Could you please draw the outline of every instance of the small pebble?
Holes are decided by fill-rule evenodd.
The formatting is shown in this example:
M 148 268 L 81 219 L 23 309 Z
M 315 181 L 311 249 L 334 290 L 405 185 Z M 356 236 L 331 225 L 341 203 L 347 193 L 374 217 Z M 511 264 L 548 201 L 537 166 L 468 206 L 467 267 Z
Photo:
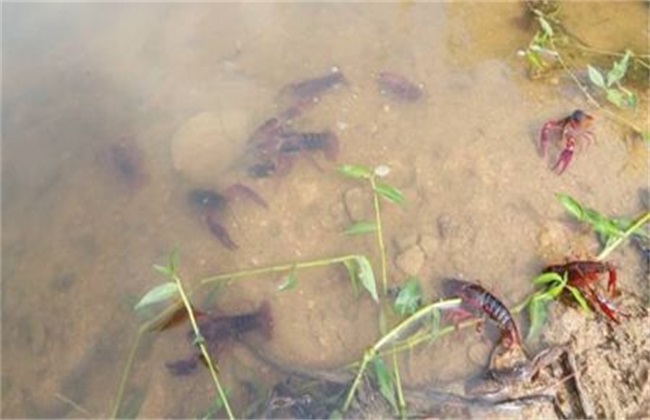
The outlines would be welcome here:
M 424 265 L 425 257 L 423 252 L 418 245 L 413 245 L 397 256 L 395 262 L 396 265 L 400 270 L 409 275 L 413 275 L 414 276 L 418 274 Z

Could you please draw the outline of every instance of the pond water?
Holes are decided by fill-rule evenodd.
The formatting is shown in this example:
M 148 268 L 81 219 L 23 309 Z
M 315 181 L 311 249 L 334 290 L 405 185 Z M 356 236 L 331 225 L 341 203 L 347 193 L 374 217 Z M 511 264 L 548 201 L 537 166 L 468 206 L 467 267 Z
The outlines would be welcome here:
M 405 1 L 392 4 L 6 4 L 3 9 L 2 294 L 2 415 L 8 417 L 53 417 L 108 416 L 140 321 L 132 309 L 140 296 L 164 279 L 151 268 L 178 246 L 182 279 L 189 288 L 211 274 L 351 254 L 369 255 L 379 279 L 379 261 L 373 236 L 342 236 L 352 213 L 371 218 L 370 198 L 358 184 L 337 174 L 337 164 L 387 165 L 391 170 L 386 180 L 404 192 L 407 204 L 382 206 L 390 285 L 401 284 L 411 271 L 421 279 L 425 296 L 439 297 L 443 278 L 456 277 L 479 280 L 513 306 L 531 290 L 530 280 L 545 265 L 572 255 L 594 255 L 597 249 L 590 235 L 572 226 L 553 194 L 561 191 L 608 215 L 634 215 L 643 210 L 638 192 L 648 184 L 647 148 L 630 139 L 621 125 L 591 109 L 579 90 L 563 77 L 531 82 L 525 62 L 516 54 L 533 37 L 521 2 L 480 4 L 462 2 L 421 4 Z M 231 314 L 252 311 L 268 300 L 275 324 L 270 340 L 251 332 L 248 344 L 283 364 L 323 370 L 356 361 L 379 336 L 378 307 L 367 295 L 355 296 L 342 266 L 299 272 L 296 288 L 279 293 L 283 275 L 257 276 L 197 297 L 201 309 Z M 215 396 L 207 370 L 185 377 L 173 377 L 164 365 L 193 352 L 182 327 L 146 339 L 135 360 L 125 399 L 144 417 L 194 417 L 205 412 Z M 286 174 L 254 179 L 247 172 L 247 140 L 256 128 L 291 105 L 286 86 L 330 73 L 336 66 L 347 82 L 326 92 L 292 121 L 298 132 L 334 132 L 341 146 L 335 163 L 318 152 L 296 158 Z M 647 5 L 640 3 L 565 4 L 564 25 L 601 49 L 647 51 Z M 483 367 L 490 344 L 472 331 L 453 334 L 402 359 L 402 380 L 411 386 L 459 381 Z M 578 150 L 565 174 L 559 176 L 550 170 L 558 148 L 545 160 L 538 155 L 538 132 L 546 120 L 562 118 L 578 107 L 596 113 L 595 142 Z M 238 410 L 284 376 L 234 341 L 219 351 L 220 375 Z M 241 196 L 215 217 L 239 248 L 231 251 L 212 235 L 200 211 L 188 203 L 188 192 L 198 188 L 222 191 L 240 183 L 254 190 L 268 203 L 268 210 Z M 382 72 L 399 73 L 423 89 L 423 96 L 413 102 L 380 93 L 375 78 Z M 630 249 L 616 255 L 621 288 L 643 295 L 647 293 L 637 253 Z M 644 113 L 627 112 L 624 117 L 648 129 Z M 642 93 L 638 110 L 647 109 L 647 92 Z

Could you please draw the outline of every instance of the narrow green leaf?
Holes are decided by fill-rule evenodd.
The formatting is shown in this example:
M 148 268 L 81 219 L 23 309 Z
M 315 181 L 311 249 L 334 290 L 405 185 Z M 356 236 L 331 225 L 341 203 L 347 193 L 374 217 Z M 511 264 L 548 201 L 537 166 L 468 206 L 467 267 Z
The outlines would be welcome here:
M 627 71 L 629 59 L 632 53 L 628 50 L 622 58 L 614 63 L 611 70 L 608 72 L 606 77 L 607 81 L 607 87 L 611 87 L 614 83 L 618 82 L 623 79 Z
M 351 259 L 349 260 L 344 260 L 343 263 L 345 267 L 352 285 L 355 297 L 359 295 L 359 288 L 358 281 L 359 283 L 358 274 L 358 267 L 356 259 Z
M 409 315 L 415 313 L 420 307 L 422 303 L 422 293 L 419 278 L 412 276 L 407 279 L 407 280 L 401 289 L 394 303 L 394 308 L 397 313 L 401 315 Z
M 347 228 L 344 233 L 348 235 L 356 235 L 369 233 L 377 231 L 377 226 L 375 222 L 361 221 L 356 223 L 355 223 Z
M 565 207 L 565 209 L 580 221 L 582 221 L 584 217 L 584 212 L 582 206 L 574 199 L 570 195 L 559 193 L 555 194 L 557 200 Z
M 376 282 L 372 267 L 368 259 L 364 256 L 360 256 L 355 259 L 359 267 L 358 274 L 359 279 L 364 288 L 368 291 L 373 299 L 379 304 L 379 298 L 378 296 Z
M 568 281 L 568 272 L 565 272 L 562 278 L 561 282 L 554 285 L 546 291 L 543 295 L 545 295 L 551 298 L 552 299 L 556 299 L 563 291 Z
M 173 277 L 174 274 L 171 269 L 167 266 L 163 266 L 154 264 L 153 267 L 155 270 L 167 277 Z
M 561 276 L 558 274 L 554 272 L 547 272 L 549 273 L 544 273 L 538 276 L 534 279 L 533 280 L 533 284 L 535 285 L 539 285 L 543 284 L 556 282 L 560 283 L 563 281 Z
M 588 70 L 588 75 L 590 80 L 594 85 L 603 89 L 606 89 L 606 86 L 605 81 L 601 73 L 595 68 L 590 65 L 587 66 Z
M 393 409 L 397 412 L 397 404 L 395 396 L 396 395 L 394 381 L 387 369 L 383 361 L 380 357 L 375 357 L 373 360 L 373 366 L 379 390 L 381 394 L 390 404 Z
M 548 315 L 547 305 L 550 299 L 544 296 L 539 296 L 539 297 L 531 299 L 528 306 L 528 312 L 530 323 L 530 327 L 526 339 L 529 340 L 537 336 L 546 322 Z
M 626 102 L 624 98 L 622 93 L 618 90 L 614 89 L 607 89 L 606 92 L 606 99 L 613 104 L 620 108 L 623 108 L 626 104 Z
M 176 273 L 178 269 L 179 265 L 179 252 L 178 247 L 174 247 L 172 251 L 169 256 L 169 267 L 173 273 Z
M 375 185 L 375 192 L 386 199 L 394 203 L 398 204 L 402 204 L 405 202 L 405 198 L 403 195 L 403 193 L 396 188 L 389 185 L 385 183 L 377 182 Z
M 373 174 L 373 170 L 365 166 L 359 165 L 342 165 L 337 168 L 339 172 L 345 176 L 356 179 L 369 179 Z
M 295 287 L 297 283 L 297 279 L 295 267 L 294 267 L 288 275 L 284 277 L 284 280 L 277 288 L 279 292 L 281 292 L 295 288 Z
M 567 285 L 566 288 L 570 291 L 574 298 L 578 303 L 582 310 L 586 312 L 586 313 L 590 313 L 591 311 L 587 302 L 582 294 L 577 288 Z
M 538 21 L 543 31 L 546 36 L 551 37 L 554 35 L 554 32 L 551 25 L 550 24 L 542 15 L 538 15 Z
M 636 108 L 637 104 L 637 98 L 636 94 L 622 87 L 620 87 L 621 91 L 624 93 L 624 97 L 625 105 L 629 108 Z
M 152 304 L 164 301 L 176 296 L 178 293 L 178 285 L 174 282 L 168 282 L 162 284 L 155 287 L 145 294 L 135 306 L 134 309 L 136 310 L 142 307 Z

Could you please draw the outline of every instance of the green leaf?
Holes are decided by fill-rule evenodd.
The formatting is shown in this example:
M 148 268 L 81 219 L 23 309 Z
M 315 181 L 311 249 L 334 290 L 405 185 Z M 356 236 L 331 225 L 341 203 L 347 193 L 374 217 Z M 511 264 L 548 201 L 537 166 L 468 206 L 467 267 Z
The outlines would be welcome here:
M 347 228 L 344 233 L 348 235 L 356 235 L 369 233 L 377 231 L 377 226 L 375 222 L 361 221 L 356 223 L 355 223 Z
M 367 179 L 371 178 L 373 174 L 373 170 L 365 166 L 359 165 L 342 165 L 337 168 L 339 172 L 345 176 L 356 179 Z
M 613 104 L 620 108 L 623 108 L 626 104 L 626 102 L 624 98 L 622 93 L 618 90 L 614 89 L 607 89 L 606 92 L 606 99 Z
M 142 307 L 167 300 L 178 295 L 178 285 L 174 282 L 168 282 L 162 284 L 155 287 L 145 294 L 135 306 L 134 309 L 136 310 Z
M 379 304 L 379 298 L 378 296 L 376 282 L 372 267 L 368 259 L 364 256 L 360 256 L 355 259 L 359 267 L 358 274 L 359 279 L 364 288 L 368 291 L 373 299 Z
M 355 297 L 359 295 L 359 290 L 358 281 L 359 283 L 358 274 L 358 265 L 355 258 L 350 260 L 344 260 L 343 263 L 345 267 L 352 285 L 354 291 Z
M 401 315 L 409 315 L 415 313 L 420 308 L 422 301 L 422 293 L 419 278 L 412 276 L 409 277 L 404 285 L 401 289 L 394 303 L 394 308 L 397 313 Z
M 174 274 L 171 269 L 167 266 L 163 266 L 154 264 L 153 267 L 155 270 L 167 277 L 173 277 Z
M 603 89 L 606 89 L 606 85 L 602 75 L 598 70 L 590 65 L 587 66 L 588 70 L 588 75 L 590 80 L 594 85 Z
M 530 323 L 530 327 L 526 339 L 529 340 L 537 336 L 546 322 L 548 315 L 547 304 L 551 299 L 544 295 L 531 299 L 528 306 L 528 312 Z
M 591 311 L 585 299 L 582 294 L 577 288 L 567 285 L 566 288 L 570 291 L 574 298 L 578 303 L 582 310 L 586 312 L 586 313 L 590 313 Z
M 574 199 L 570 195 L 560 193 L 556 193 L 555 195 L 558 201 L 564 206 L 566 210 L 579 220 L 582 221 L 584 217 L 584 212 L 582 206 Z
M 169 267 L 173 273 L 176 273 L 179 266 L 179 252 L 178 247 L 174 247 L 172 251 L 169 256 Z
M 607 87 L 611 87 L 614 83 L 618 82 L 623 79 L 627 71 L 629 59 L 631 55 L 631 51 L 627 50 L 624 56 L 618 61 L 613 64 L 612 69 L 608 73 L 606 77 L 607 79 Z
M 568 272 L 565 272 L 562 277 L 562 279 L 560 283 L 558 283 L 550 288 L 545 292 L 542 294 L 549 297 L 552 299 L 556 299 L 563 291 L 568 281 Z
M 538 21 L 543 31 L 546 36 L 551 37 L 554 35 L 554 32 L 551 25 L 550 24 L 542 15 L 538 15 Z
M 293 289 L 296 285 L 297 283 L 297 279 L 295 267 L 294 267 L 288 275 L 284 277 L 284 279 L 283 283 L 278 286 L 277 290 L 280 292 Z
M 382 396 L 388 401 L 395 411 L 397 411 L 397 404 L 395 396 L 396 394 L 393 378 L 388 371 L 382 359 L 376 356 L 373 360 L 373 366 L 379 390 Z
M 558 274 L 554 272 L 547 272 L 549 273 L 544 273 L 538 276 L 534 279 L 533 280 L 533 284 L 535 285 L 539 285 L 549 283 L 557 282 L 562 283 L 563 281 L 562 277 Z
M 388 200 L 394 203 L 398 204 L 402 204 L 406 201 L 401 191 L 396 188 L 384 183 L 377 182 L 374 189 L 376 193 Z

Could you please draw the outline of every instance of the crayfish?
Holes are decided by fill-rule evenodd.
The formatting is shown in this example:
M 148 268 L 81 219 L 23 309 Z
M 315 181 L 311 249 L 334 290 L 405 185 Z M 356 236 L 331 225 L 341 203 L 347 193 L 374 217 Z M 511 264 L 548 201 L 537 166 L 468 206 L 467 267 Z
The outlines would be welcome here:
M 573 261 L 565 264 L 548 266 L 543 272 L 546 273 L 556 273 L 563 277 L 566 273 L 567 279 L 567 284 L 578 289 L 582 294 L 592 308 L 598 308 L 607 318 L 616 323 L 620 323 L 616 315 L 617 311 L 615 307 L 596 289 L 595 284 L 598 281 L 601 274 L 608 273 L 608 278 L 607 289 L 611 297 L 615 296 L 616 291 L 617 275 L 615 266 L 608 262 L 602 262 L 585 260 L 583 261 Z
M 522 341 L 517 328 L 515 321 L 507 307 L 496 297 L 481 286 L 477 284 L 457 279 L 448 279 L 445 285 L 451 296 L 459 297 L 462 301 L 462 305 L 471 310 L 477 310 L 482 312 L 495 322 L 502 332 L 502 342 L 505 347 L 509 349 L 516 345 L 520 345 Z M 464 309 L 461 305 L 461 310 Z
M 559 157 L 552 170 L 557 172 L 558 174 L 562 174 L 572 160 L 577 140 L 582 137 L 589 142 L 595 139 L 594 133 L 588 130 L 594 120 L 593 116 L 577 108 L 571 115 L 559 120 L 552 120 L 545 123 L 542 128 L 540 136 L 540 148 L 542 157 L 545 157 L 552 130 L 561 133 L 559 138 L 563 145 L 563 149 L 560 153 Z

